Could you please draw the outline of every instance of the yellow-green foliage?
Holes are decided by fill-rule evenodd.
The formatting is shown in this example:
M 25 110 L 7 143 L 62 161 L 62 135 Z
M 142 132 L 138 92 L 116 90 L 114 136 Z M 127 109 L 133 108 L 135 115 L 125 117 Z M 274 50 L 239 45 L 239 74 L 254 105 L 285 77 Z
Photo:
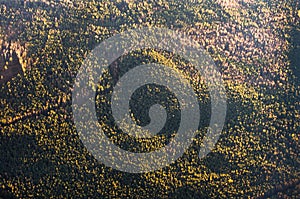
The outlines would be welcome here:
M 255 198 L 260 197 L 299 198 L 299 86 L 296 82 L 298 73 L 293 73 L 289 54 L 293 41 L 292 28 L 299 30 L 299 12 L 296 1 L 235 1 L 239 7 L 224 8 L 213 0 L 192 2 L 188 1 L 130 1 L 96 1 L 17 0 L 2 2 L 0 6 L 0 38 L 21 44 L 26 47 L 26 59 L 31 60 L 24 76 L 17 76 L 0 87 L 0 197 L 13 196 L 21 198 L 177 198 L 183 196 L 187 198 Z M 181 157 L 168 167 L 152 172 L 141 174 L 131 174 L 114 170 L 97 161 L 82 143 L 75 128 L 71 107 L 73 84 L 77 73 L 87 54 L 106 38 L 129 29 L 145 26 L 169 28 L 180 33 L 191 36 L 210 54 L 222 74 L 228 98 L 228 106 L 226 122 L 220 138 L 213 151 L 200 160 L 197 154 L 207 129 L 210 99 L 205 82 L 192 65 L 176 55 L 157 49 L 144 49 L 124 55 L 116 61 L 120 69 L 115 76 L 107 70 L 103 77 L 99 77 L 101 84 L 92 86 L 97 90 L 96 105 L 101 126 L 113 142 L 119 146 L 134 151 L 144 150 L 149 151 L 164 147 L 169 138 L 165 135 L 146 140 L 135 140 L 139 147 L 130 145 L 130 137 L 117 129 L 109 116 L 105 115 L 99 106 L 109 109 L 109 97 L 114 83 L 130 67 L 151 62 L 159 63 L 175 69 L 190 82 L 200 100 L 201 125 L 191 146 Z M 141 118 L 132 117 L 137 121 Z M 176 109 L 175 105 L 169 109 Z

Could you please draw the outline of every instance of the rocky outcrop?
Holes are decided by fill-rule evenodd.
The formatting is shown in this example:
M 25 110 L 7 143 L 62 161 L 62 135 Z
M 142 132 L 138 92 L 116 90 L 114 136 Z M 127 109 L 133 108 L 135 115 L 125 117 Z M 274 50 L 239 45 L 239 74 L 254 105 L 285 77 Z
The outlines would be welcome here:
M 27 52 L 25 47 L 16 42 L 8 42 L 1 40 L 0 41 L 0 84 L 2 84 L 8 81 L 13 77 L 17 75 L 18 74 L 23 74 L 27 67 L 28 67 Z

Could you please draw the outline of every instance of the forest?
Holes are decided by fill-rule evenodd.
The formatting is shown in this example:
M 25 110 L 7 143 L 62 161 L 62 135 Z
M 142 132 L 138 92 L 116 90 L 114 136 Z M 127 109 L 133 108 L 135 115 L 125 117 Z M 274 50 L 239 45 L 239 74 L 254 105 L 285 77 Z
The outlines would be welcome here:
M 0 0 L 0 165 L 0 198 L 300 198 L 300 166 L 299 151 L 300 113 L 299 85 L 300 71 L 300 3 L 296 0 L 201 0 L 197 1 L 159 0 Z M 90 52 L 104 40 L 127 30 L 144 27 L 167 28 L 192 38 L 199 43 L 212 58 L 220 72 L 226 88 L 227 104 L 226 120 L 220 138 L 212 151 L 206 157 L 199 159 L 198 152 L 205 132 L 208 126 L 210 113 L 210 100 L 205 83 L 199 79 L 192 66 L 182 58 L 170 52 L 154 49 L 143 49 L 129 53 L 116 60 L 97 86 L 96 104 L 98 121 L 106 130 L 106 134 L 115 144 L 124 149 L 136 152 L 147 152 L 155 150 L 166 145 L 172 137 L 177 127 L 176 115 L 180 114 L 175 100 L 170 106 L 164 101 L 168 111 L 175 115 L 175 120 L 170 121 L 158 139 L 141 140 L 133 138 L 119 131 L 109 113 L 112 88 L 121 77 L 134 66 L 147 63 L 157 63 L 178 69 L 191 84 L 198 98 L 203 113 L 197 135 L 184 155 L 168 166 L 152 172 L 140 173 L 127 173 L 108 167 L 97 160 L 81 141 L 75 126 L 72 111 L 72 92 L 77 73 Z M 147 115 L 131 102 L 132 111 L 141 111 L 136 118 L 147 123 Z M 161 97 L 172 96 L 169 91 L 159 87 Z M 136 95 L 154 95 L 144 90 L 139 90 Z

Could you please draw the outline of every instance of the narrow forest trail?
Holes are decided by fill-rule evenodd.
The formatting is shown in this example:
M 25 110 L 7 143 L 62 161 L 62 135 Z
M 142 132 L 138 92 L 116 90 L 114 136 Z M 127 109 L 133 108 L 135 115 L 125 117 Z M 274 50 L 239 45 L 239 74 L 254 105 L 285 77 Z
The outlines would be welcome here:
M 71 101 L 71 96 L 63 95 L 65 96 L 59 96 L 57 101 L 51 100 L 53 101 L 47 101 L 44 105 L 42 109 L 36 110 L 30 110 L 24 113 L 18 115 L 14 117 L 4 118 L 3 117 L 0 121 L 0 126 L 8 126 L 13 124 L 19 121 L 21 121 L 38 116 L 42 114 L 46 114 L 52 110 L 56 110 L 61 107 L 66 107 L 69 101 Z

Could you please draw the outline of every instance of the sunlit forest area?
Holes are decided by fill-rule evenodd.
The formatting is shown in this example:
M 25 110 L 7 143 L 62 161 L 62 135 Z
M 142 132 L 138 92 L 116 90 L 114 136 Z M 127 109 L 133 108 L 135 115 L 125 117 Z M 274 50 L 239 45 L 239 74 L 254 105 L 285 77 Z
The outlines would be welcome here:
M 300 106 L 299 91 L 300 65 L 300 2 L 296 0 L 167 0 L 0 0 L 0 163 L 0 198 L 300 198 L 300 162 L 299 158 Z M 106 166 L 95 159 L 82 143 L 75 128 L 71 106 L 73 85 L 78 71 L 87 55 L 105 39 L 127 30 L 142 27 L 166 28 L 191 37 L 201 45 L 211 56 L 222 75 L 226 89 L 227 103 L 226 121 L 221 135 L 213 151 L 200 160 L 198 154 L 202 138 L 208 119 L 204 117 L 198 135 L 184 155 L 167 167 L 151 172 L 137 174 L 122 172 Z M 123 56 L 114 63 L 125 70 L 115 70 L 112 66 L 105 85 L 113 85 L 130 67 L 145 63 L 155 62 L 171 67 L 183 66 L 182 72 L 191 83 L 202 102 L 204 116 L 209 116 L 209 104 L 210 100 L 204 85 L 189 69 L 190 65 L 174 54 L 156 49 L 142 49 Z M 147 152 L 164 146 L 167 141 L 153 140 L 146 142 L 135 140 L 139 148 L 124 143 L 125 136 L 116 129 L 109 118 L 105 120 L 101 119 L 103 113 L 98 110 L 98 117 L 106 126 L 108 136 L 124 149 Z M 100 99 L 104 93 L 99 83 L 96 99 Z M 97 101 L 96 107 L 100 108 L 103 101 Z

